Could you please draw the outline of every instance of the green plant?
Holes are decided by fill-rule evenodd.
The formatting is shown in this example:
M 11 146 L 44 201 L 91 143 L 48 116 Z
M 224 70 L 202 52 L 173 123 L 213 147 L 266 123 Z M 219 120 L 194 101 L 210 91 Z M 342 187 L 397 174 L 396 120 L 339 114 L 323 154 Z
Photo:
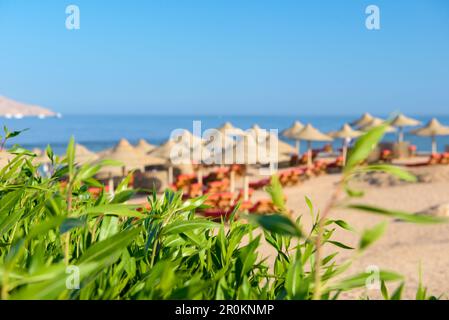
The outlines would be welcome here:
M 259 216 L 248 215 L 237 221 L 233 212 L 228 223 L 218 223 L 196 216 L 195 211 L 204 207 L 205 196 L 182 202 L 182 194 L 167 190 L 159 198 L 155 192 L 148 197 L 149 208 L 125 204 L 136 192 L 128 188 L 129 176 L 119 184 L 113 197 L 103 190 L 98 197 L 93 197 L 88 190 L 89 186 L 103 187 L 94 177 L 103 165 L 119 165 L 111 162 L 79 166 L 75 163 L 73 138 L 69 143 L 65 157 L 58 158 L 48 146 L 47 153 L 54 169 L 48 178 L 38 174 L 38 165 L 32 162 L 34 155 L 30 151 L 17 147 L 10 150 L 17 155 L 0 172 L 0 283 L 2 299 L 313 299 L 337 299 L 342 292 L 364 287 L 369 274 L 344 276 L 353 259 L 382 235 L 385 223 L 363 233 L 357 249 L 331 239 L 335 229 L 339 227 L 353 233 L 352 228 L 344 221 L 331 219 L 332 210 L 336 207 L 356 209 L 397 218 L 414 223 L 442 222 L 436 218 L 423 217 L 362 205 L 349 204 L 340 196 L 345 192 L 350 197 L 360 196 L 361 192 L 350 189 L 350 179 L 359 172 L 381 170 L 411 181 L 413 176 L 394 167 L 360 165 L 373 147 L 382 138 L 384 128 L 378 127 L 361 138 L 350 156 L 343 177 L 330 202 L 322 213 L 316 211 L 311 201 L 305 198 L 313 219 L 313 226 L 306 231 L 300 218 L 292 220 L 285 205 L 279 181 L 274 176 L 268 190 L 278 211 L 271 215 Z M 382 282 L 382 293 L 386 299 L 390 297 L 384 282 L 401 281 L 400 285 L 391 298 L 400 298 L 403 286 L 401 276 L 395 272 L 381 271 L 379 277 Z M 335 261 L 336 251 L 322 258 L 322 247 L 327 244 L 355 252 L 354 257 L 340 264 Z M 257 252 L 264 238 L 276 251 L 273 266 Z M 68 286 L 72 270 L 79 270 L 80 289 Z M 421 285 L 416 298 L 429 298 Z

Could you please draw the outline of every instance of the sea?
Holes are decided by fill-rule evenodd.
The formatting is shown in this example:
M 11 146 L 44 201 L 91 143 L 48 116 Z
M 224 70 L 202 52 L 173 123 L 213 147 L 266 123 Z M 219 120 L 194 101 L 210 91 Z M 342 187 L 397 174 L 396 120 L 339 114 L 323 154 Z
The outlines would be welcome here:
M 256 124 L 265 129 L 278 129 L 279 133 L 284 129 L 292 125 L 293 121 L 298 120 L 304 124 L 310 123 L 324 133 L 339 129 L 345 123 L 355 121 L 358 116 L 318 116 L 314 115 L 302 116 L 266 115 L 268 116 L 231 116 L 157 115 L 64 115 L 60 118 L 47 118 L 43 119 L 35 118 L 9 119 L 4 118 L 0 119 L 0 124 L 7 127 L 10 131 L 28 129 L 9 142 L 9 147 L 13 144 L 18 144 L 28 149 L 37 148 L 44 149 L 49 143 L 56 154 L 64 153 L 69 139 L 73 135 L 77 143 L 83 144 L 89 149 L 96 152 L 112 147 L 122 138 L 127 138 L 131 143 L 135 143 L 142 138 L 153 144 L 160 144 L 168 139 L 172 130 L 180 128 L 193 131 L 193 121 L 201 121 L 202 130 L 219 127 L 227 121 L 242 129 L 248 129 Z M 405 129 L 405 139 L 416 145 L 419 151 L 425 152 L 431 149 L 431 138 L 419 137 L 410 134 Z M 449 137 L 437 137 L 439 153 L 443 151 L 449 144 Z M 385 135 L 384 141 L 396 141 L 396 133 Z M 415 118 L 425 123 L 430 120 L 433 116 L 416 116 Z M 439 116 L 438 118 L 444 125 L 449 125 L 449 116 Z M 341 141 L 333 141 L 335 147 L 341 147 Z M 313 143 L 314 147 L 319 148 L 324 143 Z M 294 141 L 285 140 L 280 134 L 281 139 L 294 145 Z

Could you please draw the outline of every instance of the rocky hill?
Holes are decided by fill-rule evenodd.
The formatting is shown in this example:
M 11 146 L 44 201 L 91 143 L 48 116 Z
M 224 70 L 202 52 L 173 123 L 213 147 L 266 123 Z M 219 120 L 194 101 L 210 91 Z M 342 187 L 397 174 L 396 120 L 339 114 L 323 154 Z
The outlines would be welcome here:
M 42 117 L 48 117 L 57 116 L 58 114 L 48 109 L 39 106 L 27 104 L 15 101 L 6 97 L 0 96 L 0 117 L 14 118 L 18 118 L 31 116 Z

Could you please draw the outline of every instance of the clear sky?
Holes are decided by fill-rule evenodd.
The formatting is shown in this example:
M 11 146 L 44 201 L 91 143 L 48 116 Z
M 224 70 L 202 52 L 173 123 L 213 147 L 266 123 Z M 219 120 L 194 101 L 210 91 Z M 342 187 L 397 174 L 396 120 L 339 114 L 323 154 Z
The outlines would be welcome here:
M 352 114 L 369 111 L 379 114 L 400 111 L 415 114 L 449 114 L 449 1 L 445 0 L 319 0 L 178 0 L 114 1 L 98 0 L 48 1 L 0 0 L 0 94 L 22 101 L 42 105 L 63 113 L 226 114 Z M 381 30 L 371 31 L 365 28 L 365 9 L 370 3 L 380 7 Z M 80 7 L 81 29 L 68 31 L 65 27 L 66 7 L 71 3 Z

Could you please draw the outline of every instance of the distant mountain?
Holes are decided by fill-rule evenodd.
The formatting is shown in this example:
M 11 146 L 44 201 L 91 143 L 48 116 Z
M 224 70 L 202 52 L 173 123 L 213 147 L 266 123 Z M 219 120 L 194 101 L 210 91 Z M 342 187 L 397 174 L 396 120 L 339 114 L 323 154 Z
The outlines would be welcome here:
M 58 116 L 58 114 L 48 109 L 38 106 L 34 105 L 30 105 L 23 103 L 15 101 L 6 97 L 0 96 L 0 117 L 15 118 L 19 118 L 31 116 L 42 117 L 49 117 Z

